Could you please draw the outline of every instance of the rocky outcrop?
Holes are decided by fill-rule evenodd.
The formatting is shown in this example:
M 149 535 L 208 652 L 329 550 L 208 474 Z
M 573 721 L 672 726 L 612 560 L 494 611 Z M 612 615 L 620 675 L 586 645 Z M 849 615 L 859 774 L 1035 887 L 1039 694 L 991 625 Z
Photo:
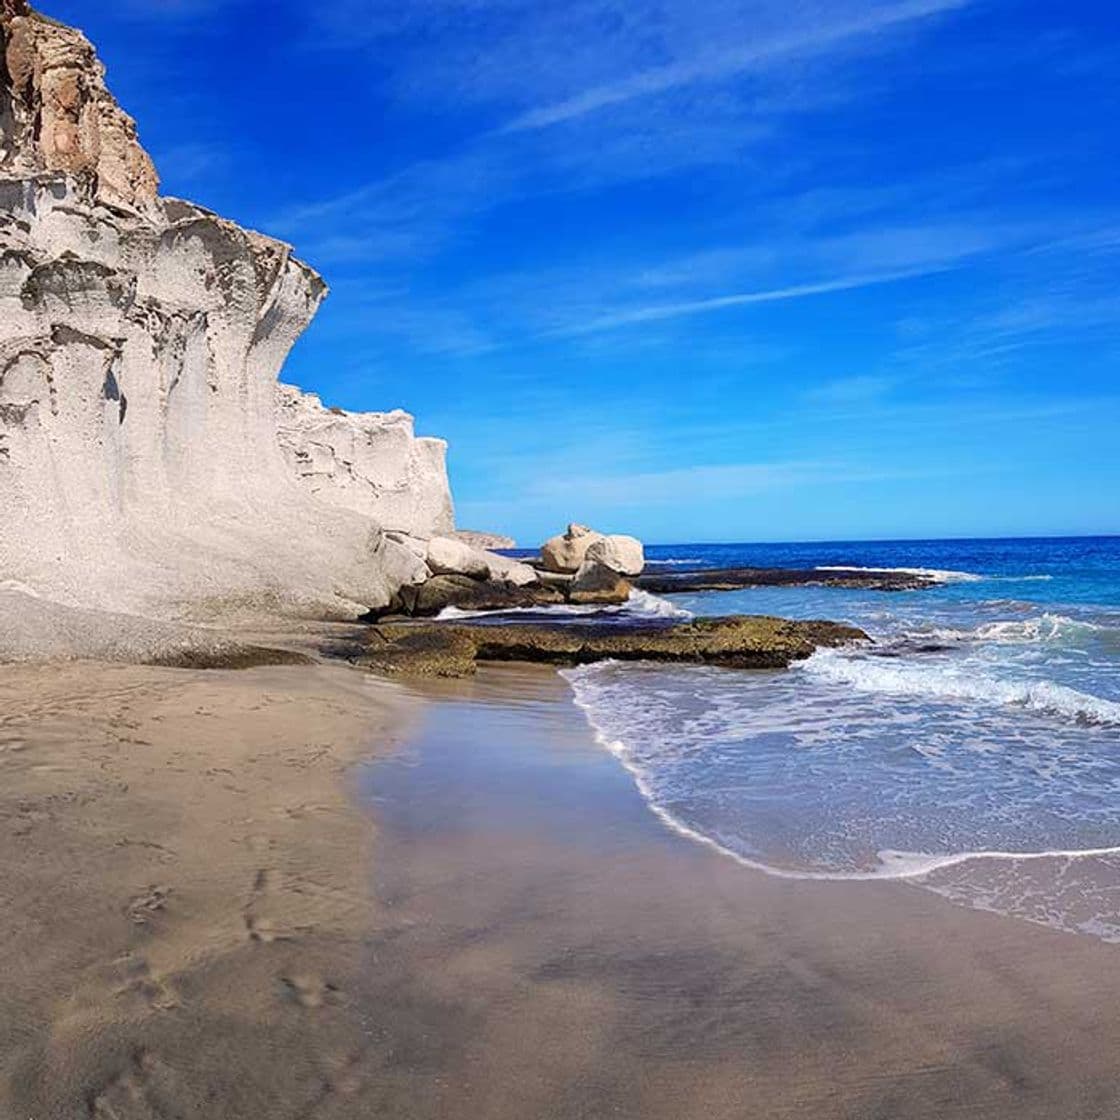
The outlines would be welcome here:
M 490 578 L 494 580 L 503 581 L 522 587 L 529 586 L 540 582 L 539 573 L 529 565 L 516 560 L 500 556 L 487 552 Z
M 541 585 L 523 586 L 496 580 L 477 580 L 465 575 L 445 574 L 434 576 L 421 584 L 401 587 L 385 610 L 372 612 L 366 620 L 375 621 L 384 617 L 398 616 L 430 619 L 449 608 L 474 612 L 491 612 L 540 608 L 564 604 L 565 598 L 561 592 Z
M 585 551 L 585 562 L 597 563 L 625 576 L 635 576 L 641 574 L 645 566 L 644 548 L 641 542 L 632 536 L 618 535 L 611 535 L 595 541 Z
M 158 197 L 156 175 L 130 120 L 114 103 L 90 45 L 80 33 L 30 12 L 21 0 L 0 1 L 0 392 L 0 576 L 47 600 L 157 616 L 279 611 L 346 617 L 387 604 L 399 589 L 428 578 L 423 560 L 380 528 L 398 521 L 415 530 L 449 529 L 451 513 L 440 443 L 414 440 L 405 416 L 343 417 L 290 390 L 277 391 L 277 372 L 327 292 L 324 282 L 283 243 L 244 229 L 191 203 Z M 283 451 L 277 434 L 279 412 L 285 432 Z
M 490 579 L 490 565 L 485 554 L 451 538 L 437 537 L 428 542 L 427 563 L 430 570 L 436 575 L 461 575 L 474 579 Z
M 4 66 L 0 81 L 0 173 L 21 178 L 43 172 L 56 172 L 91 180 L 97 201 L 134 211 L 158 214 L 158 177 L 150 158 L 138 143 L 135 122 L 121 110 L 104 85 L 104 69 L 83 34 L 34 13 L 24 0 L 3 0 L 0 10 L 0 32 Z
M 387 529 L 422 538 L 453 531 L 454 514 L 446 466 L 447 443 L 440 439 L 415 437 L 413 417 L 403 411 L 359 413 L 324 407 L 318 397 L 282 383 L 277 389 L 279 442 L 290 470 L 306 491 L 319 500 L 372 518 Z
M 398 674 L 457 677 L 473 673 L 479 661 L 526 661 L 573 665 L 608 659 L 690 663 L 745 669 L 780 669 L 809 656 L 818 648 L 868 639 L 857 628 L 826 622 L 794 622 L 768 617 L 732 617 L 656 627 L 646 626 L 517 624 L 500 626 L 408 623 L 382 624 L 371 631 L 366 652 L 358 661 L 374 671 Z
M 642 589 L 657 594 L 691 593 L 705 591 L 726 591 L 761 586 L 824 586 L 866 590 L 903 591 L 928 589 L 937 585 L 936 579 L 917 573 L 890 570 L 838 569 L 816 570 L 737 568 L 653 573 L 641 576 L 634 582 Z
M 587 559 L 596 561 L 623 575 L 637 575 L 643 570 L 645 563 L 643 546 L 636 538 L 622 535 L 604 535 L 582 524 L 569 524 L 565 533 L 551 538 L 541 547 L 540 558 L 541 566 L 546 570 L 558 573 L 576 573 Z
M 625 602 L 631 593 L 631 585 L 614 569 L 589 558 L 582 564 L 568 588 L 568 601 L 577 605 L 611 604 Z
M 540 552 L 541 565 L 545 570 L 562 573 L 575 573 L 584 561 L 588 548 L 594 543 L 602 539 L 602 535 L 587 526 L 573 523 L 569 525 L 565 533 L 551 538 L 542 545 Z

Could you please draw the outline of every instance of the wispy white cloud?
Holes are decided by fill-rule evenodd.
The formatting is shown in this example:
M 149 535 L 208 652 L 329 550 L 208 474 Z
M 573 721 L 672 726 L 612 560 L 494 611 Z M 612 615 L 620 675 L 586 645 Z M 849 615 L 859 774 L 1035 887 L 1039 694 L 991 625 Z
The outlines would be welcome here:
M 905 2 L 857 12 L 849 18 L 823 24 L 798 20 L 800 27 L 748 46 L 704 54 L 640 72 L 620 81 L 587 89 L 561 102 L 536 108 L 520 115 L 505 126 L 510 131 L 544 128 L 590 114 L 621 103 L 700 83 L 730 78 L 750 71 L 767 69 L 783 62 L 825 54 L 859 39 L 878 36 L 897 27 L 966 7 L 971 0 L 909 0 Z
M 537 477 L 526 490 L 530 501 L 579 493 L 581 499 L 597 504 L 640 505 L 664 505 L 689 502 L 702 493 L 706 502 L 736 500 L 778 489 L 797 487 L 861 483 L 913 476 L 914 472 L 903 468 L 885 468 L 874 466 L 854 466 L 850 463 L 818 461 L 781 461 L 777 462 L 702 465 L 662 470 L 606 474 L 601 473 L 557 478 Z
M 457 116 L 472 105 L 489 118 L 468 142 L 281 216 L 286 234 L 334 222 L 347 227 L 320 237 L 325 260 L 427 253 L 470 231 L 482 216 L 521 199 L 603 188 L 707 165 L 724 167 L 757 194 L 762 184 L 777 185 L 786 159 L 770 150 L 788 120 L 882 92 L 868 68 L 849 76 L 842 67 L 872 51 L 888 50 L 932 20 L 969 7 L 976 0 L 805 0 L 795 7 L 778 0 L 466 0 L 340 0 L 308 13 L 328 42 L 339 48 L 377 42 L 377 67 L 370 76 L 412 114 L 419 108 Z
M 811 387 L 804 395 L 804 399 L 811 404 L 838 405 L 842 406 L 861 405 L 880 401 L 898 386 L 900 378 L 892 376 L 871 374 L 862 374 L 827 381 Z
M 854 275 L 816 283 L 796 285 L 768 290 L 739 293 L 683 302 L 635 307 L 601 316 L 590 321 L 556 329 L 552 333 L 562 335 L 577 335 L 656 321 L 710 313 L 717 311 L 760 304 L 781 302 L 893 283 L 930 275 L 948 269 L 946 265 L 884 273 Z

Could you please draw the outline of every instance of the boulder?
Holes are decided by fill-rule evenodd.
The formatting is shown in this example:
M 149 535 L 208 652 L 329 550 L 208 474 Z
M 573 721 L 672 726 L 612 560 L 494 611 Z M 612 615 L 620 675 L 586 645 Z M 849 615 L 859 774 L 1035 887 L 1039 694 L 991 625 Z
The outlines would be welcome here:
M 436 575 L 421 585 L 401 587 L 388 609 L 371 613 L 368 620 L 373 621 L 387 614 L 404 615 L 414 617 L 432 617 L 449 607 L 475 611 L 497 611 L 558 604 L 563 602 L 563 596 L 558 591 L 540 586 L 520 587 L 511 583 L 487 580 L 480 581 L 462 574 Z
M 489 575 L 492 580 L 507 582 L 522 587 L 531 586 L 540 582 L 538 572 L 528 565 L 518 561 L 488 552 L 485 554 L 489 567 Z
M 604 540 L 603 535 L 585 526 L 571 523 L 564 534 L 549 539 L 541 548 L 541 564 L 547 571 L 576 573 L 586 557 L 587 550 L 597 541 Z
M 575 573 L 553 572 L 538 568 L 535 573 L 540 582 L 546 586 L 560 589 L 566 594 L 575 578 Z
M 597 562 L 621 574 L 633 576 L 640 575 L 645 567 L 644 549 L 642 543 L 632 536 L 620 535 L 610 535 L 595 541 L 586 549 L 585 560 Z
M 424 538 L 413 536 L 400 531 L 387 531 L 384 535 L 390 541 L 402 546 L 426 564 L 428 548 L 428 540 Z
M 630 583 L 615 571 L 602 564 L 589 560 L 582 564 L 570 586 L 568 593 L 569 602 L 579 605 L 602 604 L 622 604 L 629 598 L 631 587 Z
M 460 575 L 481 580 L 489 579 L 491 574 L 490 563 L 486 554 L 456 540 L 445 537 L 434 537 L 428 542 L 427 555 L 427 564 L 434 575 Z
M 419 586 L 430 578 L 431 572 L 424 559 L 406 544 L 393 539 L 388 534 L 382 534 L 372 549 L 372 558 L 390 580 L 393 587 Z

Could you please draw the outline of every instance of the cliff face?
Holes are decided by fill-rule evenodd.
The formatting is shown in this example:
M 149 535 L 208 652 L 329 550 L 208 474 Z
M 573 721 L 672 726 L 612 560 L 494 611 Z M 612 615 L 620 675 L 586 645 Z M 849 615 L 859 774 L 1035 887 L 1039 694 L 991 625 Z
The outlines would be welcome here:
M 79 32 L 33 14 L 24 0 L 0 0 L 0 17 L 4 38 L 4 56 L 0 102 L 0 167 L 6 174 L 48 171 L 94 176 L 97 196 L 103 201 L 147 211 L 155 210 L 159 182 L 152 161 L 138 143 L 135 122 L 122 111 L 104 86 L 104 70 L 87 39 Z
M 318 397 L 286 385 L 278 385 L 280 445 L 292 472 L 308 492 L 322 501 L 375 518 L 385 529 L 423 538 L 448 533 L 454 530 L 454 518 L 446 467 L 446 442 L 440 439 L 415 437 L 413 418 L 405 412 L 373 413 L 351 413 L 323 407 Z
M 190 203 L 160 198 L 153 164 L 136 140 L 135 126 L 110 97 L 92 49 L 81 34 L 29 12 L 22 0 L 0 0 L 0 405 L 0 580 L 62 602 L 159 614 L 202 613 L 210 606 L 348 615 L 385 602 L 398 586 L 423 577 L 414 555 L 381 535 L 380 524 L 422 535 L 451 526 L 442 443 L 414 439 L 408 417 L 336 416 L 294 389 L 277 390 L 277 373 L 327 291 L 321 279 L 279 242 L 248 231 Z

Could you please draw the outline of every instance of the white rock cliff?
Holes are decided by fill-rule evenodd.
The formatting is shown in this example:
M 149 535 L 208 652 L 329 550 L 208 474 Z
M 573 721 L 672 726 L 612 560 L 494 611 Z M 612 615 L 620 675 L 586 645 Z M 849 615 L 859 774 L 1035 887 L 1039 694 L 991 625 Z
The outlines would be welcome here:
M 322 279 L 278 241 L 244 229 L 191 203 L 159 198 L 156 170 L 136 139 L 135 125 L 112 100 L 91 46 L 80 33 L 34 14 L 22 0 L 0 0 L 0 488 L 0 584 L 64 603 L 163 616 L 200 615 L 237 609 L 347 617 L 386 603 L 397 588 L 427 576 L 422 559 L 382 533 L 382 527 L 424 537 L 453 529 L 442 441 L 415 439 L 410 417 L 403 413 L 348 415 L 323 408 L 317 399 L 277 385 L 277 373 L 327 291 Z

